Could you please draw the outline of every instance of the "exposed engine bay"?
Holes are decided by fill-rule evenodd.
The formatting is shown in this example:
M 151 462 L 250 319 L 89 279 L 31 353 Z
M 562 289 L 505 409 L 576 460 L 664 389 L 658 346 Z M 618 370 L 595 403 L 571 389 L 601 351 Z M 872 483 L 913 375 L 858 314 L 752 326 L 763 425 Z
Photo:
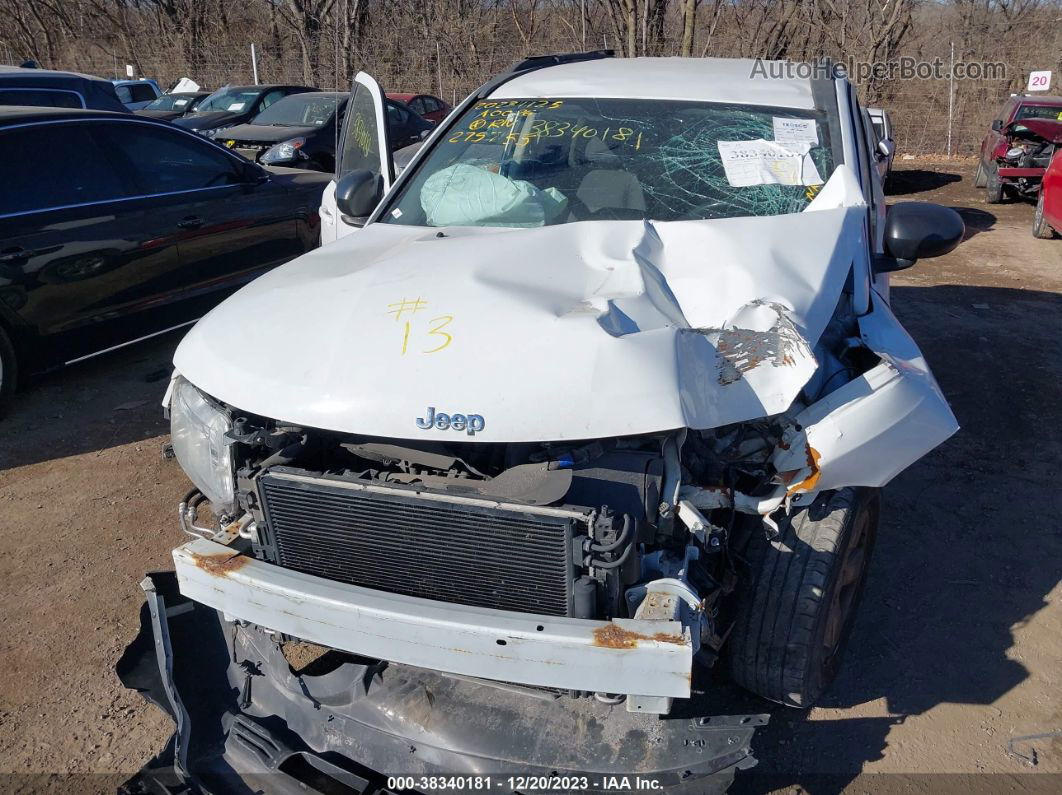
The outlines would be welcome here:
M 999 146 L 996 153 L 996 162 L 1001 169 L 1031 169 L 1046 170 L 1056 150 L 1062 143 L 1062 126 L 1049 120 L 1032 119 L 1013 122 L 1005 130 L 1006 141 Z M 1039 187 L 1043 171 L 1037 172 L 1015 172 L 1008 183 L 1016 190 L 1019 195 L 1035 197 Z M 1000 172 L 1002 176 L 1008 176 L 1012 173 L 1004 170 Z

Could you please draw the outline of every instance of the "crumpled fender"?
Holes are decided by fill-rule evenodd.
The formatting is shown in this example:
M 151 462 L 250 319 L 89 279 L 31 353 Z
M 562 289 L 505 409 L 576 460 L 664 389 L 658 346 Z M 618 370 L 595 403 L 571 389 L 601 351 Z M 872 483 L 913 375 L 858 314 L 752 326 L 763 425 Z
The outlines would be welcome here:
M 886 301 L 872 291 L 872 311 L 858 319 L 862 342 L 882 359 L 880 363 L 798 414 L 772 459 L 787 486 L 789 495 L 800 495 L 793 501 L 806 504 L 816 492 L 848 486 L 883 487 L 895 476 L 958 431 L 958 423 L 918 347 L 896 319 Z

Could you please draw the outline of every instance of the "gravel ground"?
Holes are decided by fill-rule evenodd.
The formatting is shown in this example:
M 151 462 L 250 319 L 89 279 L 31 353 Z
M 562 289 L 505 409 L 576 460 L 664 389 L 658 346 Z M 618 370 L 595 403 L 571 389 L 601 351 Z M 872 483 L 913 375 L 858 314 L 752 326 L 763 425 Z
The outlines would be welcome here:
M 968 239 L 951 256 L 923 262 L 894 278 L 893 307 L 926 354 L 964 429 L 957 436 L 904 473 L 887 490 L 875 560 L 840 679 L 820 707 L 805 713 L 778 708 L 753 743 L 760 766 L 740 776 L 736 789 L 745 792 L 803 789 L 809 791 L 1062 791 L 1062 736 L 1024 741 L 1015 738 L 1062 730 L 1062 535 L 1057 467 L 1062 453 L 1062 244 L 1031 237 L 1032 206 L 1015 202 L 990 207 L 972 186 L 973 162 L 898 161 L 890 190 L 892 200 L 932 200 L 958 208 L 968 224 Z M 176 339 L 172 336 L 113 354 L 39 380 L 21 391 L 10 418 L 0 423 L 0 653 L 0 790 L 110 791 L 163 745 L 172 729 L 168 718 L 119 685 L 112 666 L 137 629 L 142 573 L 170 567 L 169 550 L 181 541 L 174 510 L 187 485 L 178 466 L 160 455 L 168 432 L 159 405 Z M 734 693 L 749 709 L 764 710 L 763 702 Z

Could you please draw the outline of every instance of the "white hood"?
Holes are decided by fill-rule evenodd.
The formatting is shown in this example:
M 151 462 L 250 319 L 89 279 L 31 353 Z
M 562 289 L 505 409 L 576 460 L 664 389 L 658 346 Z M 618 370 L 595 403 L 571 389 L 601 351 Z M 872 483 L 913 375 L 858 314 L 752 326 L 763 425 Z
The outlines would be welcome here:
M 683 222 L 595 221 L 528 229 L 453 228 L 442 230 L 377 223 L 273 271 L 245 287 L 202 319 L 182 342 L 175 356 L 176 369 L 205 392 L 244 411 L 310 427 L 385 437 L 472 440 L 466 428 L 417 427 L 429 412 L 482 416 L 474 441 L 497 442 L 578 439 L 645 433 L 682 427 L 708 428 L 783 412 L 818 367 L 811 350 L 831 317 L 854 258 L 864 256 L 864 206 L 836 206 L 852 195 L 848 169 L 839 169 L 810 209 L 802 214 Z

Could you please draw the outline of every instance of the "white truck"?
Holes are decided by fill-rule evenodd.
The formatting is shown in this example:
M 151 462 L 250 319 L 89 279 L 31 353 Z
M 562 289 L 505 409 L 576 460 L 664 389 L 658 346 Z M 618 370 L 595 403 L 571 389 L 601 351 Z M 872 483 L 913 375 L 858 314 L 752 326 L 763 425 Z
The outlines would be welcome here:
M 140 775 L 203 783 L 225 773 L 280 791 L 322 778 L 352 786 L 432 789 L 428 776 L 497 775 L 492 788 L 527 790 L 529 776 L 558 777 L 554 789 L 592 788 L 608 775 L 641 775 L 670 791 L 709 792 L 752 763 L 750 737 L 766 716 L 726 707 L 706 668 L 723 655 L 733 680 L 763 698 L 806 709 L 836 674 L 864 580 L 878 523 L 880 486 L 953 434 L 957 423 L 918 348 L 889 309 L 888 273 L 955 248 L 964 226 L 953 210 L 922 203 L 885 207 L 876 170 L 876 138 L 848 82 L 821 63 L 810 76 L 759 78 L 750 60 L 618 58 L 593 53 L 528 59 L 473 93 L 438 127 L 397 180 L 393 174 L 381 86 L 359 73 L 347 112 L 337 175 L 321 211 L 326 245 L 256 280 L 203 318 L 180 344 L 167 397 L 175 455 L 195 487 L 179 508 L 180 523 L 194 538 L 174 551 L 175 575 L 149 576 L 144 630 L 119 667 L 124 680 L 161 702 L 177 719 L 176 741 Z

